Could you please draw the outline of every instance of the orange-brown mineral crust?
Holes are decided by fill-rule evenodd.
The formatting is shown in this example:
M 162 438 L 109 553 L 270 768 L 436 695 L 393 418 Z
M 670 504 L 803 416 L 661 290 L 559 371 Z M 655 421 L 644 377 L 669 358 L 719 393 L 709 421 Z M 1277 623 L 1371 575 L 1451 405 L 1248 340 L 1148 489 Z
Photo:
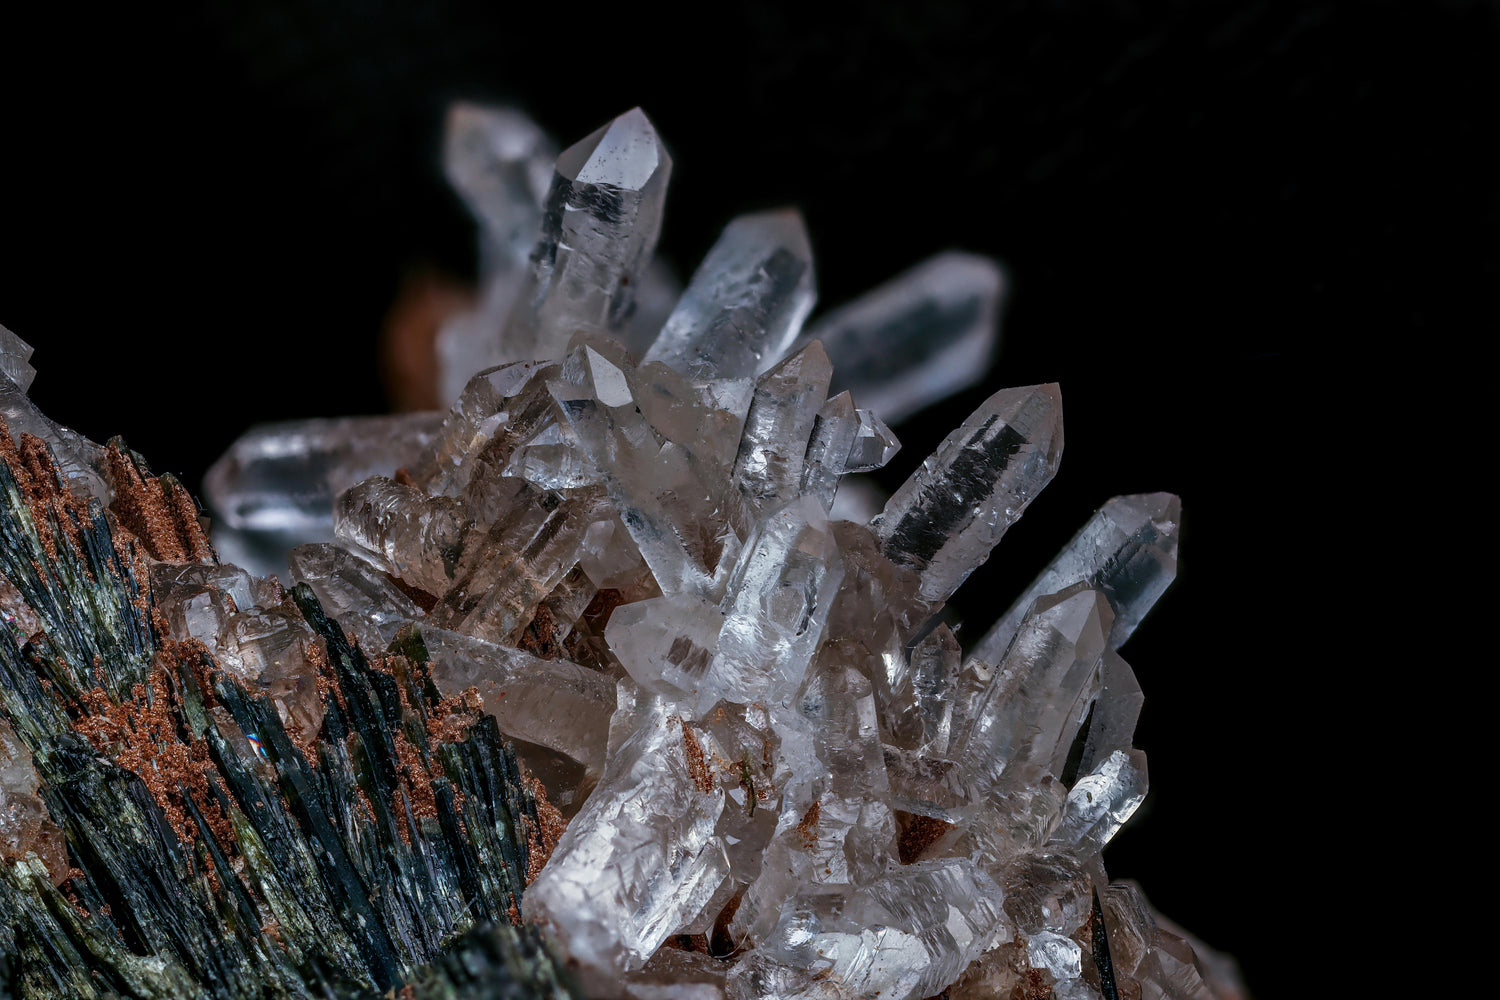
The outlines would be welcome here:
M 706 794 L 713 792 L 715 784 L 712 771 L 708 764 L 705 753 L 700 742 L 685 721 L 681 721 L 684 751 L 690 776 L 700 791 Z
M 535 801 L 538 821 L 536 829 L 527 817 L 525 823 L 528 845 L 528 859 L 525 881 L 528 886 L 540 872 L 551 856 L 566 829 L 567 822 L 556 807 L 552 805 L 540 780 L 526 774 L 523 778 L 523 784 Z
M 182 741 L 172 710 L 179 698 L 169 670 L 178 656 L 197 656 L 190 644 L 171 643 L 158 652 L 150 677 L 145 685 L 137 684 L 127 701 L 115 704 L 100 687 L 81 694 L 80 715 L 73 721 L 73 728 L 101 753 L 110 755 L 116 764 L 138 775 L 182 843 L 191 844 L 199 832 L 186 806 L 189 796 L 220 846 L 229 849 L 234 843 L 233 831 L 210 789 L 213 765 L 203 740 Z
M 898 855 L 901 864 L 910 864 L 921 859 L 923 853 L 952 827 L 951 824 L 931 817 L 921 816 L 910 816 L 898 842 Z
M 804 846 L 809 849 L 817 844 L 817 827 L 820 819 L 821 807 L 820 801 L 815 801 L 807 811 L 797 825 L 796 829 L 803 842 Z
M 119 523 L 139 539 L 152 557 L 169 563 L 213 562 L 216 556 L 200 521 L 197 505 L 184 487 L 170 474 L 157 477 L 145 475 L 132 457 L 125 453 L 117 439 L 110 442 L 105 451 L 109 475 L 114 491 L 110 509 Z
M 56 561 L 58 550 L 52 526 L 54 517 L 76 552 L 82 553 L 78 524 L 88 522 L 88 497 L 75 494 L 65 486 L 44 442 L 33 435 L 21 433 L 19 444 L 11 437 L 7 423 L 0 416 L 0 460 L 9 466 L 19 488 L 31 511 L 35 529 L 49 557 Z M 85 572 L 92 576 L 85 565 Z

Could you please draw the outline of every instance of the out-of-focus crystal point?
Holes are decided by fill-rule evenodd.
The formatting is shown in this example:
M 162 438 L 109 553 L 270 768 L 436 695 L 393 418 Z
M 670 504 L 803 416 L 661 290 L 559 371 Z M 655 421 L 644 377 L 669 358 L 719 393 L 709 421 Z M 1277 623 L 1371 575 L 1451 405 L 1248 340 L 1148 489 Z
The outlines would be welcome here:
M 858 298 L 822 316 L 807 328 L 802 340 L 820 339 L 836 366 L 834 389 L 849 389 L 858 402 L 896 424 L 919 410 L 983 380 L 997 345 L 1000 306 L 1005 287 L 1004 274 L 999 265 L 989 258 L 953 251 L 934 256 Z
M 872 525 L 892 561 L 918 570 L 923 598 L 932 601 L 944 601 L 988 554 L 1057 471 L 1063 447 L 1061 397 L 1056 383 L 998 391 L 981 405 L 894 494 Z
M 535 242 L 541 218 L 541 207 L 549 184 L 555 149 L 539 125 L 517 110 L 459 102 L 450 107 L 445 129 L 444 170 L 449 181 L 481 224 L 484 251 L 523 260 Z

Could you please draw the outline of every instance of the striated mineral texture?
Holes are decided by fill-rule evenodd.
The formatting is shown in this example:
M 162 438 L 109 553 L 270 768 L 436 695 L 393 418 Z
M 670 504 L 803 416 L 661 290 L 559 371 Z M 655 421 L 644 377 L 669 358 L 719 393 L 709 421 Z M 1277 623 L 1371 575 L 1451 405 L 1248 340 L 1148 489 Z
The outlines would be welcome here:
M 921 1000 L 925 998 L 1229 998 L 1244 995 L 1231 966 L 1155 914 L 1135 884 L 1109 881 L 1100 853 L 1147 795 L 1146 758 L 1130 744 L 1143 696 L 1119 650 L 1175 576 L 1179 505 L 1168 493 L 1111 498 L 967 655 L 944 605 L 1056 475 L 1063 450 L 1061 390 L 1053 383 L 993 393 L 887 499 L 858 478 L 897 456 L 893 421 L 971 384 L 992 354 L 1003 279 L 992 261 L 944 253 L 804 328 L 817 296 L 810 240 L 795 210 L 735 218 L 681 291 L 653 260 L 672 161 L 649 119 L 635 108 L 563 151 L 518 112 L 461 105 L 449 117 L 446 171 L 480 223 L 484 287 L 476 310 L 451 318 L 435 344 L 448 411 L 258 427 L 234 445 L 205 480 L 217 549 L 190 494 L 117 439 L 101 447 L 46 419 L 28 402 L 31 348 L 0 329 L 0 997 L 617 997 L 635 1000 Z

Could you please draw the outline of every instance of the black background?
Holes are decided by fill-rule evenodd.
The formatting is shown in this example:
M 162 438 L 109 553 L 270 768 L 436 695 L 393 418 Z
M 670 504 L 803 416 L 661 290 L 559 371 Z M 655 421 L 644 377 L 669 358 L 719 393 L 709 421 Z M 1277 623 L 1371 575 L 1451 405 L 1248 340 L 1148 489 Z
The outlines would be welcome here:
M 1430 359 L 1471 334 L 1493 335 L 1497 258 L 1497 8 L 1481 3 L 866 3 L 835 13 L 808 3 L 666 17 L 649 5 L 528 4 L 525 11 L 467 1 L 282 3 L 73 10 L 0 32 L 0 318 L 36 347 L 34 397 L 49 415 L 99 440 L 114 434 L 191 483 L 245 426 L 268 419 L 382 410 L 374 338 L 404 272 L 431 265 L 461 276 L 471 267 L 473 229 L 437 171 L 441 112 L 455 96 L 517 102 L 566 144 L 636 103 L 652 116 L 676 160 L 661 252 L 685 275 L 733 214 L 792 202 L 803 207 L 815 245 L 823 303 L 836 305 L 934 251 L 954 246 L 1002 258 L 1012 281 L 1000 357 L 985 386 L 908 424 L 891 486 L 995 387 L 1057 380 L 1064 388 L 1068 445 L 1061 473 L 955 603 L 981 630 L 1101 501 L 1116 493 L 1175 490 L 1186 508 L 1180 581 L 1126 650 L 1149 697 L 1137 742 L 1151 755 L 1152 797 L 1106 855 L 1113 875 L 1140 879 L 1160 909 L 1240 959 L 1253 991 L 1279 994 L 1343 919 L 1328 884 L 1353 865 L 1346 828 L 1365 807 L 1341 793 L 1343 681 L 1370 652 L 1351 642 L 1362 583 L 1344 560 L 1368 497 L 1362 444 L 1410 415 L 1384 390 L 1385 362 Z

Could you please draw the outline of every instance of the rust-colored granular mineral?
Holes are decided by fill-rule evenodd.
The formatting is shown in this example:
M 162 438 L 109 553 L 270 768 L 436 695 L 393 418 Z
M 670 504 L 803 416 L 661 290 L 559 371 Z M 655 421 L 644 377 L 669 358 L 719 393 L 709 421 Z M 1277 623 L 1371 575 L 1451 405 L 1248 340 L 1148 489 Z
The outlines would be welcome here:
M 817 827 L 819 822 L 821 809 L 820 801 L 815 801 L 795 828 L 802 839 L 805 847 L 810 849 L 817 844 Z
M 901 864 L 910 864 L 921 859 L 923 853 L 934 843 L 952 828 L 951 824 L 931 817 L 913 815 L 908 817 L 905 826 L 898 841 L 898 854 Z
M 560 812 L 551 803 L 541 782 L 533 776 L 525 775 L 522 782 L 535 801 L 539 828 L 533 829 L 529 820 L 525 823 L 528 843 L 528 860 L 525 882 L 529 885 L 541 871 L 552 854 L 566 829 L 567 823 Z
M 167 475 L 156 477 L 145 475 L 132 456 L 124 451 L 117 439 L 110 442 L 105 451 L 106 462 L 114 493 L 110 508 L 119 523 L 140 541 L 153 558 L 170 563 L 213 562 L 216 556 L 200 521 L 198 507 L 188 492 L 174 477 Z
M 690 777 L 699 790 L 706 794 L 713 792 L 715 785 L 714 777 L 701 744 L 685 720 L 681 722 L 684 750 Z

